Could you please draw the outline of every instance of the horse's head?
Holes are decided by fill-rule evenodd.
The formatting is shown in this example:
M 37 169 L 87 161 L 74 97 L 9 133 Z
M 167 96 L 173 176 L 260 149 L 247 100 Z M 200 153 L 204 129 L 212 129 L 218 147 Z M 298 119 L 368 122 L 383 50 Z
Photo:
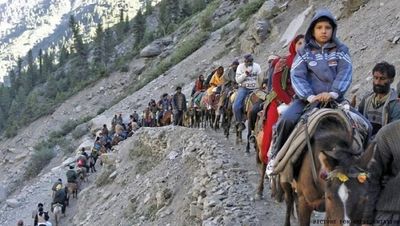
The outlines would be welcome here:
M 367 201 L 367 183 L 368 177 L 367 166 L 372 158 L 374 150 L 374 146 L 372 143 L 360 158 L 347 161 L 345 165 L 339 164 L 337 160 L 334 160 L 330 157 L 322 152 L 320 153 L 319 158 L 321 164 L 326 172 L 325 202 L 326 212 L 326 219 L 334 223 L 333 225 L 357 225 L 361 223 L 364 207 Z

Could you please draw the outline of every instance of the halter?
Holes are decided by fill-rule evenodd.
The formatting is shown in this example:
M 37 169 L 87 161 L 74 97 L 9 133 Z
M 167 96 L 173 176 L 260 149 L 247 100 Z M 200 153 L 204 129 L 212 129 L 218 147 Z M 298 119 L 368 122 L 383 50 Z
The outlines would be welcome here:
M 350 179 L 351 178 L 357 178 L 358 182 L 362 184 L 364 184 L 369 177 L 369 173 L 358 167 L 355 167 L 361 172 L 355 173 L 350 173 L 346 174 L 341 172 L 340 173 L 338 169 L 336 169 L 328 173 L 328 175 L 326 179 L 328 181 L 332 181 L 336 178 L 342 183 L 344 183 Z

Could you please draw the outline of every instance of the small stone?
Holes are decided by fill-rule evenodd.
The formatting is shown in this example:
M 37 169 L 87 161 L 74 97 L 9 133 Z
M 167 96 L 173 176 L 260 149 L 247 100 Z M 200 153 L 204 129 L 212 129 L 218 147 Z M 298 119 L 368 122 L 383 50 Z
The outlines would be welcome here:
M 395 44 L 397 44 L 399 42 L 400 38 L 400 36 L 395 36 L 393 39 L 392 43 Z
M 180 154 L 175 151 L 171 151 L 168 155 L 168 159 L 172 160 L 176 158 L 176 157 Z
M 190 206 L 189 213 L 190 211 L 190 216 L 192 217 L 201 218 L 203 210 L 202 208 L 197 205 L 195 204 L 197 203 L 191 203 Z
M 115 179 L 117 175 L 117 171 L 115 171 L 108 177 L 111 179 Z

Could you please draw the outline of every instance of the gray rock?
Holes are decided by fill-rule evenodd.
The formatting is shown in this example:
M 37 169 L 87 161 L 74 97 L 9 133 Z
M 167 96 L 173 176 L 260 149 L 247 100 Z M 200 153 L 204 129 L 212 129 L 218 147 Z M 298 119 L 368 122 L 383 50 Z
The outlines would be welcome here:
M 153 57 L 158 56 L 162 51 L 162 47 L 157 43 L 159 42 L 153 42 L 141 50 L 140 55 L 142 57 Z
M 202 215 L 203 209 L 199 206 L 195 204 L 197 203 L 191 203 L 189 209 L 190 215 L 191 217 L 195 217 L 200 219 Z
M 7 187 L 3 185 L 0 185 L 0 203 L 4 201 L 5 199 L 6 201 L 8 190 L 7 192 Z
M 348 16 L 349 16 L 356 11 L 358 11 L 359 10 L 361 6 L 365 5 L 369 0 L 344 0 L 342 1 L 341 16 L 347 17 Z
M 78 105 L 78 106 L 74 108 L 75 113 L 76 112 L 80 112 L 82 110 L 82 106 L 80 105 Z
M 400 36 L 395 36 L 393 39 L 392 43 L 395 44 L 397 44 L 400 40 Z
M 262 17 L 266 19 L 271 19 L 278 15 L 280 13 L 280 9 L 276 3 L 275 0 L 267 0 L 260 9 L 259 11 Z
M 20 206 L 22 204 L 16 199 L 7 199 L 6 202 L 7 206 L 12 207 L 10 208 L 15 208 Z

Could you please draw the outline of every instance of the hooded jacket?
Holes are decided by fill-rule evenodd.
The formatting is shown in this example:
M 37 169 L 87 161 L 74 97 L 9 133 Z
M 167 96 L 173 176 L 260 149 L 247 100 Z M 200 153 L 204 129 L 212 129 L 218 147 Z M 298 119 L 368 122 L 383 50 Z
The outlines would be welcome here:
M 305 100 L 309 100 L 315 96 L 323 92 L 329 92 L 334 99 L 342 99 L 345 93 L 348 89 L 352 80 L 352 63 L 349 54 L 348 47 L 343 44 L 337 39 L 336 34 L 337 26 L 336 21 L 331 13 L 327 9 L 317 10 L 305 35 L 305 46 L 298 51 L 291 70 L 291 78 L 293 87 L 298 97 Z M 331 41 L 321 46 L 319 46 L 312 35 L 313 29 L 317 20 L 322 17 L 326 17 L 332 21 L 333 29 Z

